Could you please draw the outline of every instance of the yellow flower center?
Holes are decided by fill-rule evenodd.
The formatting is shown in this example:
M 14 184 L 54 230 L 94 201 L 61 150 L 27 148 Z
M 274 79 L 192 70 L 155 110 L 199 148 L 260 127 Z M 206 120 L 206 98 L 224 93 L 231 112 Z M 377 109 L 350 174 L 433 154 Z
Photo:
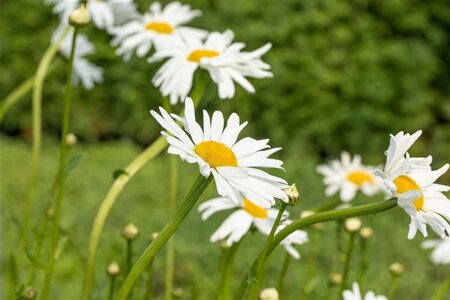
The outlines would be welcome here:
M 145 25 L 145 28 L 148 30 L 154 31 L 158 33 L 165 34 L 169 34 L 173 32 L 173 27 L 169 24 L 166 22 L 150 22 Z
M 230 166 L 237 167 L 237 159 L 233 151 L 224 144 L 219 142 L 211 141 L 204 141 L 199 144 L 194 148 L 194 152 L 198 155 L 207 163 L 214 168 L 225 166 Z
M 373 183 L 373 179 L 374 180 L 372 175 L 365 171 L 352 171 L 354 172 L 350 172 L 347 176 L 347 180 L 348 180 L 358 186 L 360 186 L 364 184 L 365 183 Z
M 268 217 L 268 213 L 266 209 L 255 204 L 249 200 L 248 199 L 244 199 L 244 202 L 243 209 L 252 216 L 256 218 L 260 218 L 264 219 Z
M 212 50 L 200 49 L 192 51 L 189 55 L 188 54 L 187 60 L 194 62 L 199 63 L 202 58 L 210 58 L 215 57 L 219 55 L 219 52 Z
M 401 175 L 394 180 L 394 184 L 396 185 L 397 189 L 397 193 L 401 194 L 411 190 L 414 190 L 421 191 L 421 189 L 419 185 L 411 178 L 410 177 L 405 175 Z M 421 210 L 423 208 L 424 202 L 424 198 L 422 194 L 420 197 L 413 201 L 413 203 L 417 211 Z

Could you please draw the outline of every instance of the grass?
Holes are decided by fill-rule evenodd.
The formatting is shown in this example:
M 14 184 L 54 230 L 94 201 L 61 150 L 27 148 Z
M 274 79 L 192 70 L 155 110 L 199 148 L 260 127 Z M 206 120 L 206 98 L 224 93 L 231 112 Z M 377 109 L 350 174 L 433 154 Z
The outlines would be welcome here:
M 69 176 L 63 206 L 62 230 L 66 241 L 57 262 L 50 299 L 80 299 L 88 241 L 93 219 L 102 200 L 111 185 L 113 171 L 125 167 L 142 149 L 126 141 L 92 144 L 78 144 L 71 148 L 70 156 L 84 152 L 84 159 Z M 106 224 L 99 247 L 96 266 L 94 299 L 106 299 L 108 288 L 105 267 L 115 260 L 125 269 L 125 242 L 120 233 L 123 226 L 132 221 L 140 230 L 140 236 L 136 243 L 135 258 L 145 248 L 153 232 L 158 231 L 166 221 L 166 203 L 168 196 L 168 169 L 169 161 L 167 155 L 162 155 L 145 167 L 131 181 L 120 196 Z M 382 214 L 369 216 L 363 219 L 364 224 L 374 227 L 375 235 L 368 242 L 369 269 L 362 290 L 374 290 L 376 294 L 388 294 L 390 283 L 388 266 L 397 260 L 405 265 L 406 271 L 399 284 L 397 299 L 428 299 L 448 275 L 448 269 L 432 265 L 426 252 L 419 247 L 423 237 L 418 236 L 412 241 L 407 241 L 408 216 L 397 208 Z M 1 183 L 2 261 L 3 298 L 12 299 L 17 284 L 21 283 L 23 272 L 16 267 L 18 262 L 14 260 L 20 228 L 20 220 L 30 161 L 30 145 L 25 141 L 2 136 L 0 140 Z M 206 222 L 201 221 L 197 212 L 192 212 L 176 235 L 175 245 L 176 251 L 175 286 L 183 289 L 182 299 L 215 299 L 221 250 L 219 246 L 210 243 L 208 238 L 229 213 L 219 213 Z M 331 271 L 342 270 L 335 232 L 336 223 L 325 224 L 322 231 L 310 230 L 311 243 L 299 248 L 303 259 L 291 262 L 286 279 L 284 299 L 300 299 L 302 289 L 309 290 L 303 299 L 320 299 L 325 296 Z M 320 176 L 313 170 L 317 162 L 314 157 L 294 148 L 288 148 L 283 157 L 287 172 L 282 174 L 291 182 L 296 182 L 301 194 L 300 207 L 309 208 L 325 203 Z M 31 224 L 37 229 L 46 210 L 50 187 L 57 170 L 58 147 L 56 141 L 45 139 Z M 244 275 L 249 264 L 264 244 L 263 236 L 251 234 L 244 239 L 236 258 L 234 285 Z M 284 250 L 278 249 L 271 258 L 263 287 L 275 286 L 284 258 Z M 185 195 L 198 173 L 197 166 L 180 163 L 180 175 L 179 196 Z M 162 252 L 156 259 L 154 265 L 155 294 L 157 299 L 163 299 L 164 289 L 164 256 Z M 132 294 L 135 299 L 143 299 L 146 273 Z M 352 263 L 351 282 L 355 279 L 360 257 L 355 253 Z M 215 189 L 211 185 L 199 201 L 203 201 L 215 196 Z M 33 286 L 39 290 L 43 276 L 40 271 Z M 292 218 L 298 217 L 300 206 L 290 209 Z M 320 250 L 317 259 L 312 259 L 314 246 Z M 346 239 L 344 235 L 341 241 L 345 251 Z M 357 202 L 369 201 L 360 197 Z M 360 249 L 357 243 L 355 252 Z M 124 277 L 119 277 L 119 284 Z

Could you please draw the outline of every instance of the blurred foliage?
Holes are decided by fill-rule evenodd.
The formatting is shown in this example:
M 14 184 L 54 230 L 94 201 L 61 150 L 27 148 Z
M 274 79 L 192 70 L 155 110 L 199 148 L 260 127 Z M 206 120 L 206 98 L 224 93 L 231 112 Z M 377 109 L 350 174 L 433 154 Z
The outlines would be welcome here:
M 220 32 L 230 27 L 236 34 L 236 40 L 246 42 L 250 51 L 270 41 L 274 48 L 263 58 L 272 65 L 274 79 L 252 80 L 256 87 L 256 94 L 248 96 L 240 87 L 234 100 L 218 102 L 216 88 L 210 83 L 207 100 L 200 105 L 212 109 L 220 109 L 227 112 L 238 111 L 243 120 L 251 120 L 248 131 L 257 136 L 270 137 L 273 145 L 302 148 L 324 156 L 334 156 L 343 149 L 364 153 L 370 158 L 387 147 L 386 135 L 400 130 L 411 131 L 424 128 L 426 145 L 444 161 L 450 147 L 449 57 L 450 7 L 447 0 L 394 0 L 390 1 L 372 0 L 337 1 L 329 0 L 305 1 L 283 0 L 240 1 L 197 0 L 188 2 L 194 7 L 203 10 L 203 15 L 190 25 Z M 158 135 L 159 129 L 147 112 L 161 102 L 161 95 L 149 82 L 159 65 L 149 65 L 145 59 L 134 58 L 127 64 L 115 55 L 106 33 L 91 26 L 84 30 L 97 45 L 97 53 L 91 59 L 105 69 L 105 82 L 89 91 L 77 87 L 73 110 L 72 130 L 83 140 L 90 141 L 129 137 L 142 144 L 148 144 Z M 0 53 L 0 95 L 2 99 L 19 84 L 33 74 L 40 59 L 58 22 L 51 9 L 40 1 L 30 0 L 17 0 L 1 2 L 0 30 L 2 38 Z M 65 68 L 61 67 L 49 76 L 45 86 L 44 109 L 44 131 L 57 135 L 58 131 L 65 74 Z M 6 133 L 30 135 L 30 101 L 23 101 L 9 113 L 2 128 Z M 140 12 L 146 11 L 150 2 L 139 0 Z

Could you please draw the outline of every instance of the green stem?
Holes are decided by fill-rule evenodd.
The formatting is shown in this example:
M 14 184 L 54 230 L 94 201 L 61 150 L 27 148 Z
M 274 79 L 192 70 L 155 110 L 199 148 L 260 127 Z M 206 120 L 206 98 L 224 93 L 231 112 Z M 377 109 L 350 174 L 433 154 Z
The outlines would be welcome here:
M 241 243 L 242 239 L 235 243 L 229 248 L 224 250 L 223 255 L 223 261 L 222 259 L 221 269 L 218 300 L 227 300 L 231 299 L 231 293 L 230 295 L 231 290 L 233 270 L 235 257 Z
M 30 176 L 24 205 L 22 218 L 23 222 L 23 226 L 20 241 L 20 246 L 28 245 L 30 216 L 32 209 L 32 202 L 34 190 L 39 164 L 41 148 L 42 124 L 42 93 L 44 81 L 48 72 L 49 66 L 54 57 L 57 53 L 60 45 L 69 32 L 71 27 L 68 27 L 59 38 L 59 39 L 48 48 L 44 54 L 40 62 L 33 82 L 32 105 L 32 132 L 33 136 L 32 155 L 30 170 Z M 70 64 L 68 69 L 71 69 Z M 71 74 L 67 76 L 72 76 Z
M 0 125 L 3 120 L 4 117 L 11 107 L 22 97 L 30 91 L 34 84 L 35 80 L 35 76 L 33 74 L 33 76 L 29 78 L 20 85 L 15 89 L 1 102 L 0 107 Z
M 126 257 L 127 267 L 126 274 L 129 274 L 130 270 L 131 272 L 132 260 L 132 253 L 133 249 L 132 244 L 133 243 L 132 239 L 126 239 L 127 247 L 126 254 L 127 252 Z
M 400 276 L 392 276 L 392 278 L 390 288 L 389 295 L 388 299 L 389 299 L 393 300 L 394 298 L 395 293 L 398 285 L 399 277 Z
M 169 157 L 170 163 L 170 188 L 169 192 L 168 213 L 168 219 L 172 219 L 175 214 L 176 210 L 176 206 L 178 179 L 178 165 L 177 163 L 178 157 L 173 155 Z M 172 300 L 173 290 L 174 261 L 175 259 L 174 235 L 169 240 L 167 244 L 166 265 L 165 288 L 165 300 Z
M 112 300 L 114 299 L 114 295 L 115 281 L 116 277 L 115 276 L 111 276 L 110 279 L 110 285 L 108 297 L 108 300 Z
M 187 216 L 194 206 L 197 200 L 212 180 L 212 175 L 206 178 L 201 175 L 200 174 L 184 201 L 179 207 L 177 212 L 173 219 L 169 220 L 153 242 L 148 246 L 125 279 L 119 291 L 117 300 L 126 300 L 139 276 L 156 254 L 164 245 L 177 229 L 184 219 Z
M 268 236 L 265 244 L 263 250 L 259 256 L 257 263 L 255 277 L 254 275 L 254 280 L 251 280 L 250 287 L 250 299 L 257 299 L 258 295 L 259 288 L 260 282 L 262 278 L 263 272 L 263 267 L 269 253 L 269 248 L 276 231 L 280 223 L 283 214 L 287 206 L 287 202 L 282 202 L 281 207 L 276 218 L 271 230 Z
M 274 236 L 269 248 L 268 255 L 290 234 L 296 230 L 301 229 L 314 224 L 344 219 L 351 217 L 373 214 L 385 211 L 397 206 L 397 202 L 395 198 L 388 200 L 376 203 L 357 206 L 350 208 L 336 210 L 319 213 L 306 217 L 297 220 L 288 225 Z M 249 275 L 245 274 L 233 299 L 241 299 L 245 293 Z M 251 266 L 251 270 L 248 272 L 253 272 L 256 268 L 256 259 Z
M 360 257 L 361 255 L 360 262 L 359 274 L 358 279 L 359 285 L 360 287 L 364 285 L 364 281 L 366 273 L 368 268 L 367 255 L 367 241 L 364 237 L 360 237 L 361 247 L 361 252 Z
M 39 232 L 36 248 L 36 251 L 34 256 L 36 260 L 40 260 L 40 258 L 43 246 L 44 237 L 47 227 L 48 219 L 50 219 L 46 216 L 45 216 L 40 229 Z M 30 286 L 33 284 L 36 268 L 36 264 L 32 264 L 28 278 L 26 282 L 26 286 Z
M 338 290 L 337 298 L 338 300 L 342 298 L 342 294 L 345 289 L 347 286 L 347 281 L 348 275 L 350 268 L 350 263 L 354 247 L 354 243 L 357 232 L 350 232 L 350 234 L 346 256 L 344 267 L 342 274 L 342 280 L 339 291 Z
M 280 296 L 281 297 L 283 290 L 284 280 L 286 276 L 287 271 L 291 260 L 291 255 L 288 253 L 286 253 L 285 256 L 280 274 L 278 280 L 277 284 L 277 288 L 276 288 Z
M 450 276 L 447 277 L 447 278 L 436 292 L 433 296 L 432 299 L 433 300 L 443 300 L 447 292 L 450 287 Z M 389 299 L 394 299 L 390 297 Z
M 45 275 L 41 299 L 47 299 L 48 297 L 50 287 L 53 274 L 56 257 L 55 256 L 58 244 L 60 223 L 61 219 L 61 211 L 65 185 L 65 178 L 67 154 L 67 146 L 66 139 L 69 129 L 70 111 L 72 91 L 72 84 L 73 64 L 76 46 L 76 41 L 78 33 L 78 29 L 74 28 L 72 40 L 66 84 L 66 90 L 64 102 L 64 112 L 62 120 L 62 128 L 60 146 L 60 156 L 58 176 L 59 180 L 58 191 L 55 206 L 55 215 L 51 235 L 51 242 L 47 269 Z

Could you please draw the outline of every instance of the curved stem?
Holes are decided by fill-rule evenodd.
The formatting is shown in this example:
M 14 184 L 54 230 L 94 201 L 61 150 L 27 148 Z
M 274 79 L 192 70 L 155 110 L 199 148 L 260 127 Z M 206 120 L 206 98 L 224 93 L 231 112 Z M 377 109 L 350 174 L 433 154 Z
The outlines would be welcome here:
M 282 202 L 281 207 L 275 220 L 271 230 L 267 238 L 266 242 L 262 251 L 258 257 L 256 271 L 254 278 L 250 283 L 251 287 L 250 294 L 250 299 L 257 299 L 260 282 L 262 278 L 263 272 L 263 267 L 269 253 L 269 248 L 276 231 L 279 225 L 284 212 L 287 206 L 287 202 Z
M 78 29 L 74 28 L 72 39 L 66 85 L 66 90 L 64 102 L 64 112 L 62 120 L 62 128 L 60 146 L 60 156 L 58 176 L 59 179 L 58 190 L 55 206 L 55 215 L 51 235 L 51 242 L 47 269 L 45 275 L 41 299 L 47 299 L 48 297 L 50 287 L 53 274 L 59 237 L 59 232 L 61 217 L 61 211 L 65 185 L 65 178 L 67 154 L 67 146 L 66 139 L 69 129 L 70 111 L 72 91 L 72 84 L 73 64 L 76 46 L 76 41 L 78 33 Z
M 342 274 L 342 281 L 336 299 L 341 299 L 343 291 L 345 290 L 347 284 L 347 280 L 350 267 L 350 263 L 353 251 L 355 238 L 356 236 L 356 232 L 351 232 L 350 234 L 346 256 L 344 267 Z
M 296 230 L 301 229 L 314 224 L 344 219 L 351 217 L 359 216 L 377 213 L 385 211 L 397 206 L 397 200 L 395 199 L 388 200 L 372 204 L 362 205 L 349 208 L 318 213 L 295 221 L 287 226 L 275 235 L 270 245 L 267 255 L 268 255 L 290 234 Z M 248 274 L 245 274 L 233 299 L 241 299 L 246 290 Z M 256 267 L 256 261 L 253 261 L 250 272 L 254 271 Z
M 30 170 L 30 176 L 24 205 L 22 218 L 23 222 L 23 226 L 20 241 L 21 246 L 28 244 L 30 214 L 32 210 L 32 202 L 34 189 L 36 182 L 37 173 L 38 169 L 41 149 L 42 121 L 42 93 L 44 81 L 48 72 L 49 66 L 54 57 L 57 53 L 60 45 L 69 32 L 71 27 L 68 27 L 58 39 L 55 43 L 50 46 L 44 54 L 39 64 L 33 83 L 32 106 L 32 131 L 33 137 L 32 154 L 32 158 Z M 71 71 L 71 66 L 69 65 L 70 73 Z M 71 82 L 68 83 L 71 87 Z M 67 76 L 72 76 L 71 74 Z
M 146 249 L 135 264 L 130 272 L 125 279 L 119 291 L 117 299 L 119 300 L 123 300 L 127 299 L 131 291 L 139 276 L 152 260 L 156 254 L 165 244 L 177 229 L 184 219 L 187 216 L 194 206 L 197 200 L 212 180 L 212 176 L 206 178 L 201 175 L 200 174 L 184 201 L 180 206 L 174 218 L 168 221 L 156 238 Z
M 82 299 L 88 300 L 92 283 L 93 275 L 93 271 L 97 247 L 102 230 L 109 213 L 117 198 L 128 182 L 146 163 L 158 155 L 167 146 L 167 142 L 165 138 L 161 136 L 152 144 L 147 148 L 127 166 L 122 174 L 115 179 L 111 187 L 103 201 L 96 215 L 90 237 L 87 262 Z
M 12 106 L 22 97 L 31 90 L 35 81 L 35 77 L 33 74 L 33 76 L 29 78 L 20 85 L 15 89 L 1 102 L 0 107 L 0 125 L 5 115 Z

